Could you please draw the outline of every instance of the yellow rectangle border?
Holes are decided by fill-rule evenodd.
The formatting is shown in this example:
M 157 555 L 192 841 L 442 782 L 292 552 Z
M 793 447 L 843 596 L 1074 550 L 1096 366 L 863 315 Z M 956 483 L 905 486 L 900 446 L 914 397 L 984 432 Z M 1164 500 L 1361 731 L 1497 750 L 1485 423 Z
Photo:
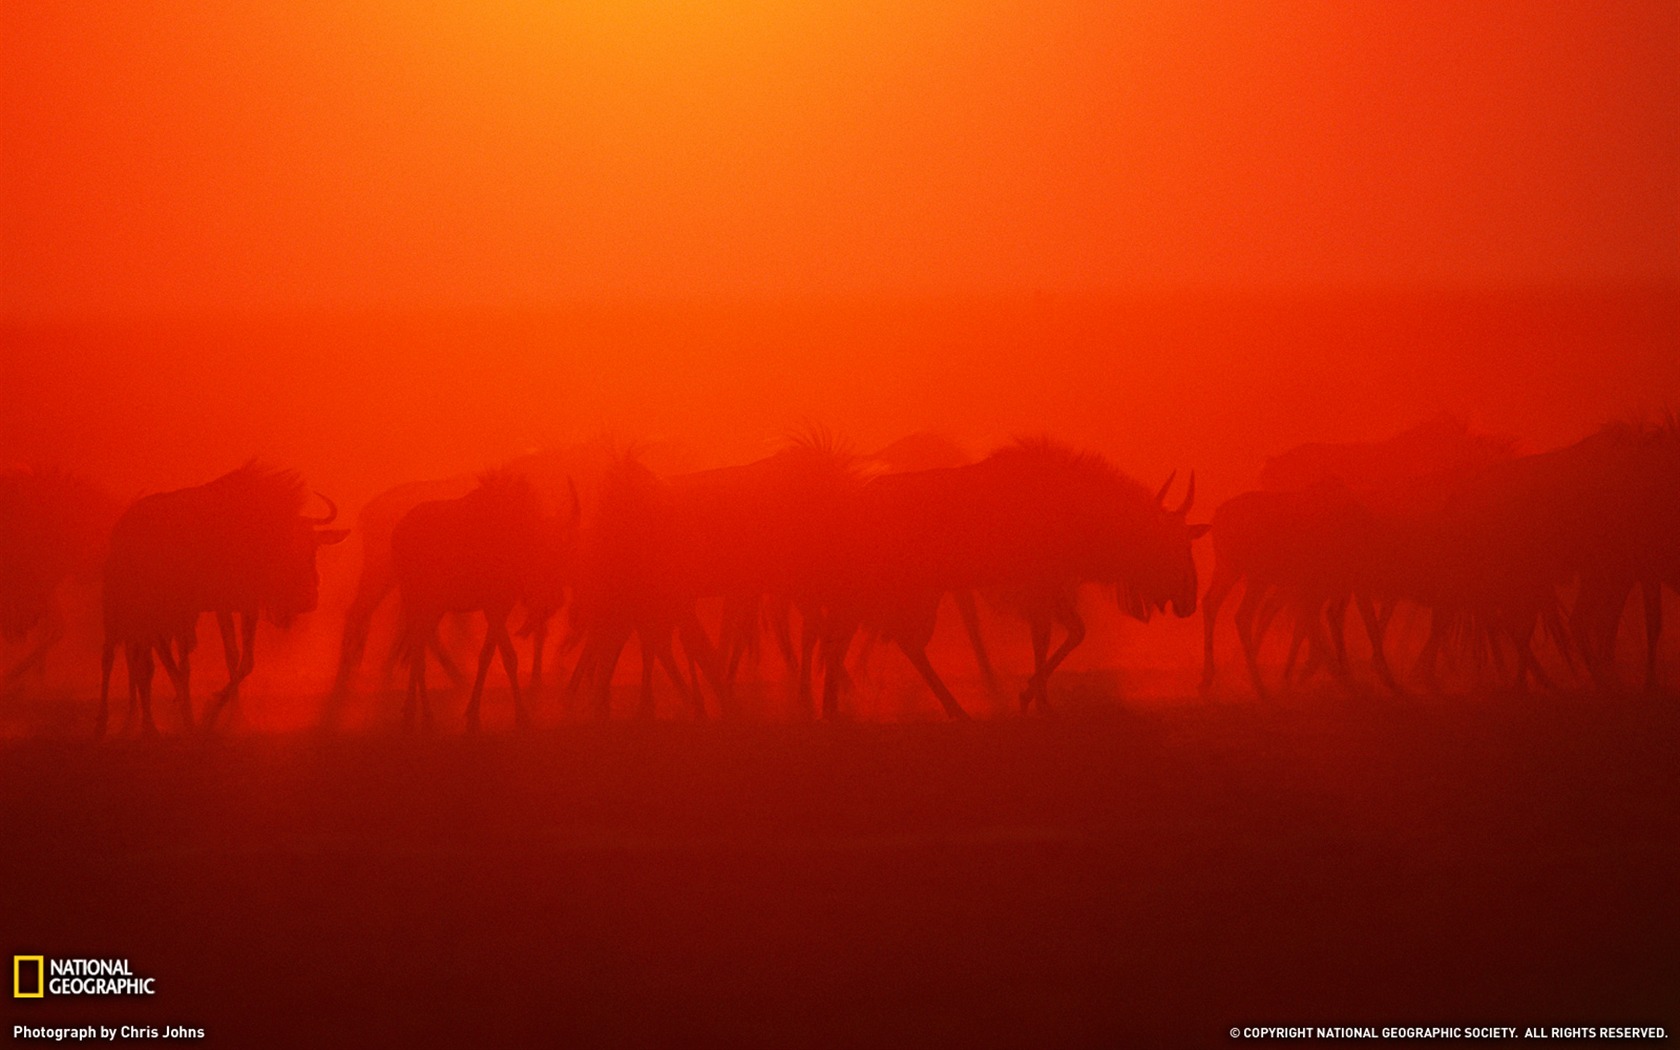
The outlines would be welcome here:
M 40 955 L 32 956 L 14 956 L 13 971 L 13 998 L 43 998 L 45 991 L 45 975 L 44 956 Z M 20 992 L 21 982 L 21 964 L 26 962 L 34 962 L 37 967 L 37 981 L 38 991 L 30 994 L 24 994 Z

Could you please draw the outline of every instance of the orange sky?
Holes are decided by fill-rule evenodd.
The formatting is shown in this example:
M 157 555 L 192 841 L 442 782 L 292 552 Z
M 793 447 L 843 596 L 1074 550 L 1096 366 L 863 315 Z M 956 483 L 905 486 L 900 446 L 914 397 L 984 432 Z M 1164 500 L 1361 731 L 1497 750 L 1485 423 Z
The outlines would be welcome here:
M 85 471 L 123 497 L 202 482 L 254 456 L 298 469 L 350 511 L 395 482 L 473 471 L 535 446 L 614 436 L 680 442 L 697 465 L 757 459 L 801 424 L 825 425 L 867 451 L 915 430 L 940 430 L 978 454 L 1011 436 L 1046 432 L 1103 451 L 1148 484 L 1196 468 L 1201 520 L 1218 501 L 1255 484 L 1266 456 L 1303 441 L 1380 439 L 1445 408 L 1536 449 L 1567 442 L 1606 420 L 1680 401 L 1680 3 L 1129 3 L 1122 0 L 717 0 L 109 2 L 0 4 L 0 458 Z M 323 557 L 325 607 L 343 605 L 355 553 L 348 545 Z M 291 643 L 330 650 L 337 620 L 327 615 Z
M 351 500 L 403 479 L 472 470 L 537 444 L 615 435 L 680 439 L 710 463 L 754 459 L 791 428 L 817 421 L 872 448 L 919 428 L 948 431 L 977 453 L 1014 434 L 1046 431 L 1109 451 L 1140 476 L 1199 466 L 1208 500 L 1250 486 L 1265 455 L 1304 440 L 1380 438 L 1444 408 L 1544 447 L 1680 394 L 1680 5 L 1623 3 L 1192 4 L 815 0 L 291 3 L 0 3 L 0 462 L 47 461 L 94 473 L 124 492 L 197 483 L 254 455 L 297 467 Z
M 1300 285 L 1680 282 L 1680 4 L 1656 3 L 1230 3 L 788 0 L 362 3 L 243 2 L 0 5 L 0 315 L 16 318 L 329 306 L 538 305 L 595 299 Z

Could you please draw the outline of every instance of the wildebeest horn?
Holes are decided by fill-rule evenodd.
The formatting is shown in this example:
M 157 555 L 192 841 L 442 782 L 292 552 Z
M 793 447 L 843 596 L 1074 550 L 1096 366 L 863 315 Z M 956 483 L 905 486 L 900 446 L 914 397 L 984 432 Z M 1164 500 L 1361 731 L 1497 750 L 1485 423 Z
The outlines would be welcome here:
M 1176 468 L 1158 491 L 1155 497 L 1157 504 L 1164 506 L 1164 500 L 1171 486 L 1176 478 Z
M 574 479 L 568 475 L 567 480 L 571 503 L 570 526 L 576 526 L 581 518 L 581 502 Z
M 1181 504 L 1173 513 L 1176 515 L 1186 515 L 1193 502 L 1195 491 L 1195 473 L 1193 470 L 1189 477 L 1186 494 Z
M 321 517 L 301 516 L 303 521 L 313 525 L 324 526 L 329 524 L 335 520 L 337 515 L 337 506 L 331 499 L 316 490 L 315 494 L 328 506 L 328 513 Z

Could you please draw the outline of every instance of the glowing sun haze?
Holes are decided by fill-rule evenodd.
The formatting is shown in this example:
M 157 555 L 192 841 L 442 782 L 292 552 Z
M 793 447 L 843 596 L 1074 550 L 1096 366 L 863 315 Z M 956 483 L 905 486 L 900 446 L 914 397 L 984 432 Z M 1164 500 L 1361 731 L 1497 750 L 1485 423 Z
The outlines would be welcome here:
M 1680 278 L 1680 7 L 1670 3 L 1192 3 L 804 1 L 291 3 L 9 3 L 0 10 L 0 312 L 13 318 L 263 308 L 556 303 L 596 299 L 1188 287 L 1671 283 Z

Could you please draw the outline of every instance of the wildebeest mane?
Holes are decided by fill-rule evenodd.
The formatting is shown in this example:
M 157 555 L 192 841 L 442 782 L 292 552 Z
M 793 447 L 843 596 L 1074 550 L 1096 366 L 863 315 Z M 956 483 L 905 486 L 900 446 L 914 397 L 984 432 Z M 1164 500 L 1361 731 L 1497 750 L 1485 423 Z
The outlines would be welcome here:
M 1035 470 L 1068 483 L 1107 491 L 1112 505 L 1110 509 L 1154 513 L 1158 506 L 1151 491 L 1141 483 L 1122 472 L 1100 453 L 1076 448 L 1045 436 L 1020 437 L 991 453 L 982 463 L 998 466 L 1017 466 Z
M 236 469 L 198 487 L 197 492 L 203 498 L 219 505 L 235 520 L 248 524 L 290 525 L 302 511 L 309 493 L 300 473 L 295 470 L 270 467 L 254 459 Z

